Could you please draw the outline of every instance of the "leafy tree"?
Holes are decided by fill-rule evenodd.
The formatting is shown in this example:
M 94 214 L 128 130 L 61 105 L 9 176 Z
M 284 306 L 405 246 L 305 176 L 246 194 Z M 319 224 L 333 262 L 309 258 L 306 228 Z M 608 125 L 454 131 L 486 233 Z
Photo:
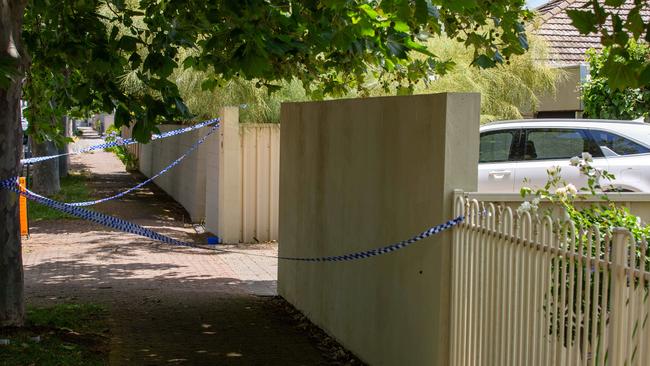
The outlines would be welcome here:
M 607 82 L 610 88 L 618 90 L 629 88 L 639 88 L 650 84 L 650 58 L 640 59 L 635 56 L 633 45 L 640 40 L 650 43 L 650 23 L 641 16 L 641 11 L 648 6 L 646 0 L 607 0 L 603 1 L 593 0 L 586 3 L 584 10 L 566 10 L 573 24 L 584 35 L 595 33 L 600 35 L 602 45 L 610 48 L 601 66 L 601 75 L 608 75 Z M 633 5 L 626 16 L 622 9 L 623 5 Z
M 524 53 L 528 45 L 523 22 L 531 17 L 522 0 L 381 0 L 328 0 L 324 1 L 260 0 L 235 1 L 155 0 L 81 0 L 58 2 L 47 0 L 8 0 L 0 2 L 0 160 L 0 180 L 18 175 L 20 151 L 19 101 L 23 72 L 30 69 L 28 52 L 48 76 L 68 72 L 73 76 L 63 83 L 60 106 L 86 108 L 93 105 L 106 111 L 115 110 L 116 126 L 133 123 L 134 137 L 147 142 L 161 121 L 189 114 L 177 87 L 169 78 L 179 65 L 181 50 L 198 49 L 197 55 L 183 59 L 183 66 L 201 71 L 213 70 L 215 77 L 205 81 L 202 86 L 210 88 L 237 77 L 257 81 L 271 90 L 297 77 L 311 95 L 341 95 L 351 88 L 363 89 L 369 73 L 381 83 L 387 84 L 395 79 L 409 89 L 419 80 L 444 70 L 447 66 L 425 47 L 423 42 L 432 35 L 446 34 L 475 49 L 473 63 L 479 66 L 492 66 L 512 55 Z M 0 209 L 4 218 L 0 238 L 0 325 L 23 323 L 22 269 L 17 222 L 17 201 L 11 193 L 3 189 L 0 193 Z M 118 85 L 118 76 L 134 71 L 152 92 L 127 96 Z M 412 58 L 412 53 L 421 53 L 425 58 Z M 488 23 L 494 26 L 490 31 L 483 31 Z M 25 48 L 22 41 L 23 30 L 25 34 Z
M 283 81 L 279 83 L 280 88 L 273 92 L 256 80 L 246 80 L 240 77 L 221 82 L 219 86 L 210 90 L 202 87 L 202 83 L 207 79 L 214 78 L 214 73 L 210 71 L 200 71 L 178 67 L 169 78 L 178 86 L 182 98 L 186 104 L 191 114 L 202 120 L 211 118 L 217 115 L 222 107 L 236 105 L 240 106 L 240 121 L 244 123 L 278 123 L 280 119 L 280 104 L 285 101 L 299 101 L 309 99 L 300 81 L 296 79 L 289 81 Z M 147 87 L 139 80 L 136 73 L 129 73 L 122 78 L 122 87 L 129 93 L 148 93 Z
M 635 89 L 630 87 L 620 90 L 612 89 L 608 82 L 609 76 L 606 72 L 605 66 L 611 54 L 611 47 L 605 47 L 600 54 L 593 49 L 588 52 L 588 59 L 590 67 L 590 79 L 582 85 L 582 97 L 584 105 L 584 112 L 587 117 L 592 118 L 617 119 L 636 119 L 641 117 L 650 118 L 650 86 L 646 85 Z M 630 41 L 628 48 L 631 59 L 640 62 L 650 58 L 650 46 Z
M 546 58 L 547 46 L 542 39 L 535 37 L 530 37 L 530 48 L 526 54 L 511 57 L 506 64 L 491 68 L 484 69 L 469 67 L 469 62 L 472 56 L 471 50 L 459 45 L 457 41 L 442 36 L 431 41 L 430 48 L 436 50 L 438 55 L 455 61 L 456 66 L 446 74 L 428 83 L 422 83 L 418 85 L 417 92 L 481 92 L 481 121 L 486 122 L 502 119 L 519 119 L 525 114 L 531 114 L 538 108 L 540 95 L 555 93 L 556 81 L 565 75 L 560 70 L 538 61 Z

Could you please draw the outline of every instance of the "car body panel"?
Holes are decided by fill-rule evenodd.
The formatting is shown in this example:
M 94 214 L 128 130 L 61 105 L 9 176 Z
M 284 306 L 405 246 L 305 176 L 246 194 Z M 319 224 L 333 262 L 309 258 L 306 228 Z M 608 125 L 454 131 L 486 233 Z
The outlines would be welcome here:
M 512 162 L 500 162 L 498 163 L 487 163 L 479 164 L 478 190 L 488 192 L 512 192 L 515 186 L 516 178 L 516 171 L 518 163 Z
M 650 192 L 650 125 L 640 122 L 605 120 L 540 119 L 535 120 L 502 121 L 482 126 L 480 130 L 482 138 L 486 133 L 496 134 L 503 130 L 520 130 L 519 139 L 512 141 L 513 149 L 521 149 L 519 153 L 511 153 L 507 161 L 489 162 L 479 162 L 479 192 L 518 192 L 522 186 L 534 188 L 543 187 L 547 180 L 547 169 L 560 166 L 562 178 L 578 187 L 586 187 L 588 178 L 580 174 L 578 168 L 570 165 L 568 155 L 578 156 L 580 150 L 586 150 L 593 155 L 592 166 L 606 170 L 617 177 L 613 182 L 601 182 L 605 189 L 613 189 L 640 192 Z M 555 141 L 546 142 L 546 154 L 550 153 L 549 158 L 545 158 L 544 153 L 536 154 L 545 148 L 531 136 L 531 132 L 541 130 L 566 130 L 566 134 L 558 134 Z M 584 139 L 584 146 L 576 145 L 570 152 L 558 153 L 554 156 L 552 150 L 557 147 L 558 151 L 562 151 L 563 138 L 575 135 L 578 130 Z M 484 143 L 481 147 L 481 159 L 491 154 L 482 150 L 490 146 Z M 526 152 L 530 148 L 537 152 L 532 155 Z M 614 135 L 614 141 L 605 139 Z M 531 143 L 536 143 L 538 147 L 530 147 Z

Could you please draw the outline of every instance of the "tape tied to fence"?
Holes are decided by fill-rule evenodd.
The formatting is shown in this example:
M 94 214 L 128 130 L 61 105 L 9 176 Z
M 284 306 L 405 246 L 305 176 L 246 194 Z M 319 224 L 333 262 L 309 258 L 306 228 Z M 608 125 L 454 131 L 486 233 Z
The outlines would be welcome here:
M 212 134 L 219 128 L 220 124 L 216 123 L 208 132 L 208 133 L 198 140 L 183 154 L 166 167 L 146 180 L 133 187 L 112 196 L 111 196 L 96 200 L 80 202 L 60 202 L 66 205 L 71 206 L 84 207 L 106 202 L 115 199 L 120 198 L 150 183 L 176 166 L 195 150 Z M 42 198 L 47 198 L 34 192 L 31 192 L 32 195 Z
M 102 143 L 85 148 L 75 152 L 71 152 L 60 154 L 22 159 L 21 160 L 21 164 L 32 164 L 60 157 L 69 155 L 85 153 L 97 150 L 101 150 L 112 147 L 121 146 L 127 146 L 138 142 L 131 138 L 121 139 L 115 141 Z M 179 135 L 205 127 L 220 121 L 220 117 L 204 121 L 191 126 L 186 127 L 170 131 L 160 134 L 156 134 L 152 135 L 152 141 L 166 138 Z
M 178 240 L 159 233 L 123 219 L 69 205 L 38 195 L 23 187 L 24 191 L 20 189 L 16 178 L 0 180 L 0 187 L 10 190 L 40 204 L 89 221 L 125 232 L 145 237 L 168 244 L 173 245 L 206 249 L 204 246 Z M 378 248 L 341 255 L 314 257 L 299 257 L 283 256 L 255 255 L 283 260 L 310 262 L 333 262 L 359 260 L 390 253 L 404 248 L 412 244 L 454 227 L 464 220 L 464 216 L 461 215 L 442 224 L 434 226 L 408 239 Z M 251 255 L 251 253 L 240 251 L 217 248 L 209 248 L 214 251 L 247 255 Z

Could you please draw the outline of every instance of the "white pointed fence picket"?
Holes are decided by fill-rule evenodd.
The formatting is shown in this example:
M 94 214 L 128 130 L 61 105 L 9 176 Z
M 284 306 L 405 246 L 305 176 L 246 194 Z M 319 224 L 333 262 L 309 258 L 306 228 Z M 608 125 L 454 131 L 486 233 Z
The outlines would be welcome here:
M 510 208 L 466 198 L 459 192 L 456 197 L 455 215 L 466 215 L 466 220 L 455 229 L 453 244 L 451 365 L 650 365 L 650 302 L 648 298 L 650 271 L 647 254 L 648 245 L 645 239 L 638 244 L 627 230 L 615 228 L 610 235 L 596 228 L 587 230 L 546 217 L 538 218 L 526 213 L 519 215 Z

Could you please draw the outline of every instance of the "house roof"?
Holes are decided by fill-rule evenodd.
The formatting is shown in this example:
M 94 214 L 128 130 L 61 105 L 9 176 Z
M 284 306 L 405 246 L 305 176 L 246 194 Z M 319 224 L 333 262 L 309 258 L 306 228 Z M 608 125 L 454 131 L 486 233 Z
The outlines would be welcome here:
M 533 32 L 546 39 L 550 47 L 550 53 L 549 57 L 551 62 L 563 65 L 580 63 L 585 61 L 585 53 L 589 48 L 601 49 L 600 36 L 594 33 L 587 35 L 580 34 L 576 28 L 571 24 L 571 21 L 565 11 L 569 9 L 579 9 L 584 7 L 590 0 L 552 0 L 536 9 L 540 19 L 539 27 Z M 618 9 L 618 14 L 625 20 L 629 11 L 633 8 L 634 0 L 628 0 Z M 650 21 L 650 6 L 646 1 L 646 6 L 641 10 L 641 15 L 645 22 Z M 611 23 L 608 18 L 606 27 L 611 30 Z M 604 4 L 604 0 L 599 1 Z

